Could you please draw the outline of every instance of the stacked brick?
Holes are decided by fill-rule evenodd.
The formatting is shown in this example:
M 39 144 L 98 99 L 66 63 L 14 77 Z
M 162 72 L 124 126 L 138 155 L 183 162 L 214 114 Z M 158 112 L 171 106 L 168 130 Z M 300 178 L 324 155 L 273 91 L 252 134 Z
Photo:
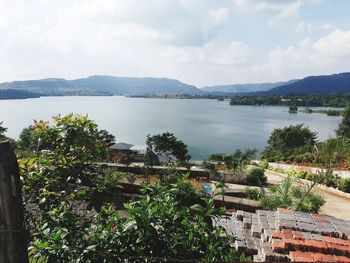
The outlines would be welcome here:
M 215 219 L 216 224 L 222 226 L 230 233 L 236 237 L 235 245 L 237 250 L 253 257 L 254 261 L 269 262 L 284 262 L 288 261 L 297 262 L 350 262 L 350 221 L 331 217 L 299 212 L 283 209 L 276 211 L 270 211 L 258 210 L 257 213 L 252 213 L 241 211 L 234 212 L 231 217 Z

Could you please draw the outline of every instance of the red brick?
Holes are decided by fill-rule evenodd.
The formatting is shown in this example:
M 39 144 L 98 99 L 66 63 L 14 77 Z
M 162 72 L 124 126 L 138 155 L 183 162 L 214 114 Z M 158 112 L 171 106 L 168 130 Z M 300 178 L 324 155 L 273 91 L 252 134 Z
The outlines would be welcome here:
M 291 251 L 300 250 L 304 250 L 304 241 L 302 240 L 286 239 L 284 239 L 284 241 L 286 249 L 287 249 Z
M 284 213 L 292 213 L 293 211 L 291 209 L 281 208 L 277 208 L 277 211 Z
M 282 236 L 282 238 L 285 239 L 293 239 L 293 234 L 292 230 L 288 229 L 283 229 L 281 230 Z
M 303 233 L 299 231 L 292 231 L 293 237 L 293 239 L 300 240 L 305 240 Z
M 311 217 L 313 218 L 311 219 L 323 222 L 330 222 L 330 219 L 328 217 L 318 216 L 319 215 L 315 215 Z
M 333 238 L 332 243 L 342 246 L 349 246 L 350 244 L 349 240 L 345 240 L 340 238 Z M 326 241 L 325 239 L 324 241 Z
M 312 258 L 313 256 L 314 261 L 321 262 L 323 257 L 324 257 L 324 254 L 322 253 L 312 253 Z
M 273 241 L 272 246 L 273 251 L 277 253 L 285 253 L 286 249 L 285 248 L 285 243 L 282 241 Z
M 282 239 L 282 233 L 278 231 L 279 232 L 273 232 L 272 234 L 272 238 L 281 239 Z
M 333 243 L 327 243 L 329 253 L 333 254 L 346 255 L 348 254 L 349 248 L 345 246 L 338 245 Z
M 324 255 L 324 257 L 322 259 L 323 262 L 337 262 L 337 260 L 335 256 L 331 255 Z
M 342 256 L 335 256 L 335 258 L 337 261 L 338 262 L 345 262 L 350 263 L 350 258 L 349 258 Z
M 328 251 L 328 247 L 326 242 L 313 240 L 305 240 L 305 250 L 310 251 L 321 252 L 326 253 Z
M 307 252 L 295 251 L 291 251 L 289 254 L 292 262 L 314 262 L 314 260 L 311 253 Z
M 334 239 L 334 238 L 329 236 L 325 236 L 324 235 L 323 240 L 327 242 L 333 243 Z

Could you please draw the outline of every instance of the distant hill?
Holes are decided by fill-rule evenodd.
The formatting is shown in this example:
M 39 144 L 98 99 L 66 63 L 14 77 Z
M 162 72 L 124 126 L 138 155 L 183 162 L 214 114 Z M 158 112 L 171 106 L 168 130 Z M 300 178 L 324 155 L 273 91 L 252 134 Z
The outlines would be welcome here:
M 294 95 L 317 94 L 342 93 L 350 93 L 350 73 L 340 73 L 340 74 L 313 76 L 306 77 L 300 80 L 295 81 L 291 83 L 286 84 L 275 87 L 264 93 L 266 95 Z
M 252 84 L 254 83 L 242 84 L 221 85 L 219 85 L 202 87 L 201 89 L 207 92 L 216 93 L 216 94 L 223 93 L 227 94 L 232 93 L 245 93 L 254 92 L 267 91 L 271 89 L 276 87 L 294 82 L 295 80 L 291 80 L 287 82 L 266 83 L 258 83 Z
M 144 77 L 146 78 L 120 77 L 97 75 L 74 80 L 69 80 L 58 78 L 52 78 L 37 80 L 16 81 L 10 82 L 0 83 L 0 99 L 7 98 L 29 98 L 43 96 L 73 96 L 77 95 L 100 96 L 120 95 L 133 96 L 147 96 L 171 94 L 186 95 L 221 96 L 226 96 L 241 95 L 245 96 L 296 95 L 334 93 L 350 93 L 350 73 L 343 73 L 334 75 L 312 76 L 297 80 L 292 80 L 285 82 L 267 83 L 222 85 L 206 87 L 199 89 L 195 86 L 186 84 L 174 79 Z
M 18 81 L 8 82 L 0 84 L 0 88 L 7 88 L 22 90 L 55 96 L 60 95 L 143 95 L 166 94 L 184 94 L 197 95 L 205 93 L 194 86 L 185 84 L 177 80 L 164 78 L 152 78 L 148 77 L 144 78 L 118 77 L 97 75 L 89 77 L 73 80 L 58 79 L 56 78 L 36 80 Z
M 9 99 L 23 99 L 32 98 L 36 98 L 40 97 L 40 94 L 35 93 L 21 90 L 11 89 L 0 89 L 0 99 L 4 99 L 2 100 Z

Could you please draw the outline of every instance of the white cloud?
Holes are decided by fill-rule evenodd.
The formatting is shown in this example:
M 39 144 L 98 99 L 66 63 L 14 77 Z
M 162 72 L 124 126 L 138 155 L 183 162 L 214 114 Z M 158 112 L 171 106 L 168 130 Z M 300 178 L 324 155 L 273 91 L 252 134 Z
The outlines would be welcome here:
M 297 45 L 295 46 L 292 45 L 284 49 L 278 47 L 270 52 L 269 55 L 268 62 L 255 67 L 257 74 L 265 74 L 266 77 L 273 79 L 278 79 L 285 75 L 291 76 L 291 78 L 304 76 L 312 74 L 328 74 L 336 72 L 347 71 L 350 60 L 350 31 L 343 31 L 338 29 L 322 37 L 315 41 L 311 41 L 311 38 L 306 38 Z
M 251 12 L 267 12 L 270 16 L 267 23 L 271 26 L 274 26 L 278 20 L 296 15 L 298 14 L 302 6 L 309 3 L 317 3 L 322 0 L 233 0 L 234 4 L 241 10 Z
M 229 17 L 229 9 L 224 7 L 221 7 L 221 8 L 214 10 L 213 9 L 209 11 L 209 15 L 212 20 L 216 23 L 220 25 L 224 24 L 228 21 Z
M 336 28 L 335 26 L 328 23 L 323 24 L 319 25 L 316 25 L 312 22 L 307 23 L 303 22 L 299 22 L 296 26 L 295 28 L 295 32 L 298 34 L 306 34 L 317 31 L 329 32 L 335 30 Z
M 312 3 L 317 0 L 287 0 L 283 1 L 271 0 L 217 0 L 149 0 L 145 1 L 133 0 L 12 0 L 0 0 L 0 82 L 18 79 L 31 79 L 47 77 L 57 77 L 74 78 L 95 74 L 105 74 L 125 76 L 147 76 L 176 78 L 192 84 L 203 85 L 226 83 L 279 80 L 287 79 L 295 75 L 306 75 L 310 72 L 329 72 L 349 68 L 349 33 L 336 28 L 332 25 L 301 22 L 295 28 L 291 27 L 285 34 L 292 34 L 294 29 L 299 45 L 291 42 L 289 47 L 285 47 L 284 34 L 271 35 L 271 28 L 265 32 L 255 31 L 255 25 L 270 18 L 272 22 L 299 14 L 299 10 L 307 3 Z M 316 31 L 324 36 L 316 40 L 307 36 Z M 264 16 L 256 16 L 256 12 L 264 12 Z M 278 43 L 285 48 L 274 48 Z M 264 27 L 259 24 L 259 30 Z

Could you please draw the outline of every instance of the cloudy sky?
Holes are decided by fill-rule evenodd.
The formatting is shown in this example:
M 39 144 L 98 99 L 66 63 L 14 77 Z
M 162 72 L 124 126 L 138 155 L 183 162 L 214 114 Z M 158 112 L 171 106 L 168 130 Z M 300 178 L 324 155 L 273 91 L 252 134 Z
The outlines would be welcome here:
M 236 83 L 277 81 L 298 78 L 308 75 L 337 73 L 350 70 L 350 0 L 345 0 L 0 0 L 0 82 L 15 80 L 57 77 L 72 79 L 98 74 L 121 76 L 146 76 L 175 78 L 187 83 L 199 86 Z

